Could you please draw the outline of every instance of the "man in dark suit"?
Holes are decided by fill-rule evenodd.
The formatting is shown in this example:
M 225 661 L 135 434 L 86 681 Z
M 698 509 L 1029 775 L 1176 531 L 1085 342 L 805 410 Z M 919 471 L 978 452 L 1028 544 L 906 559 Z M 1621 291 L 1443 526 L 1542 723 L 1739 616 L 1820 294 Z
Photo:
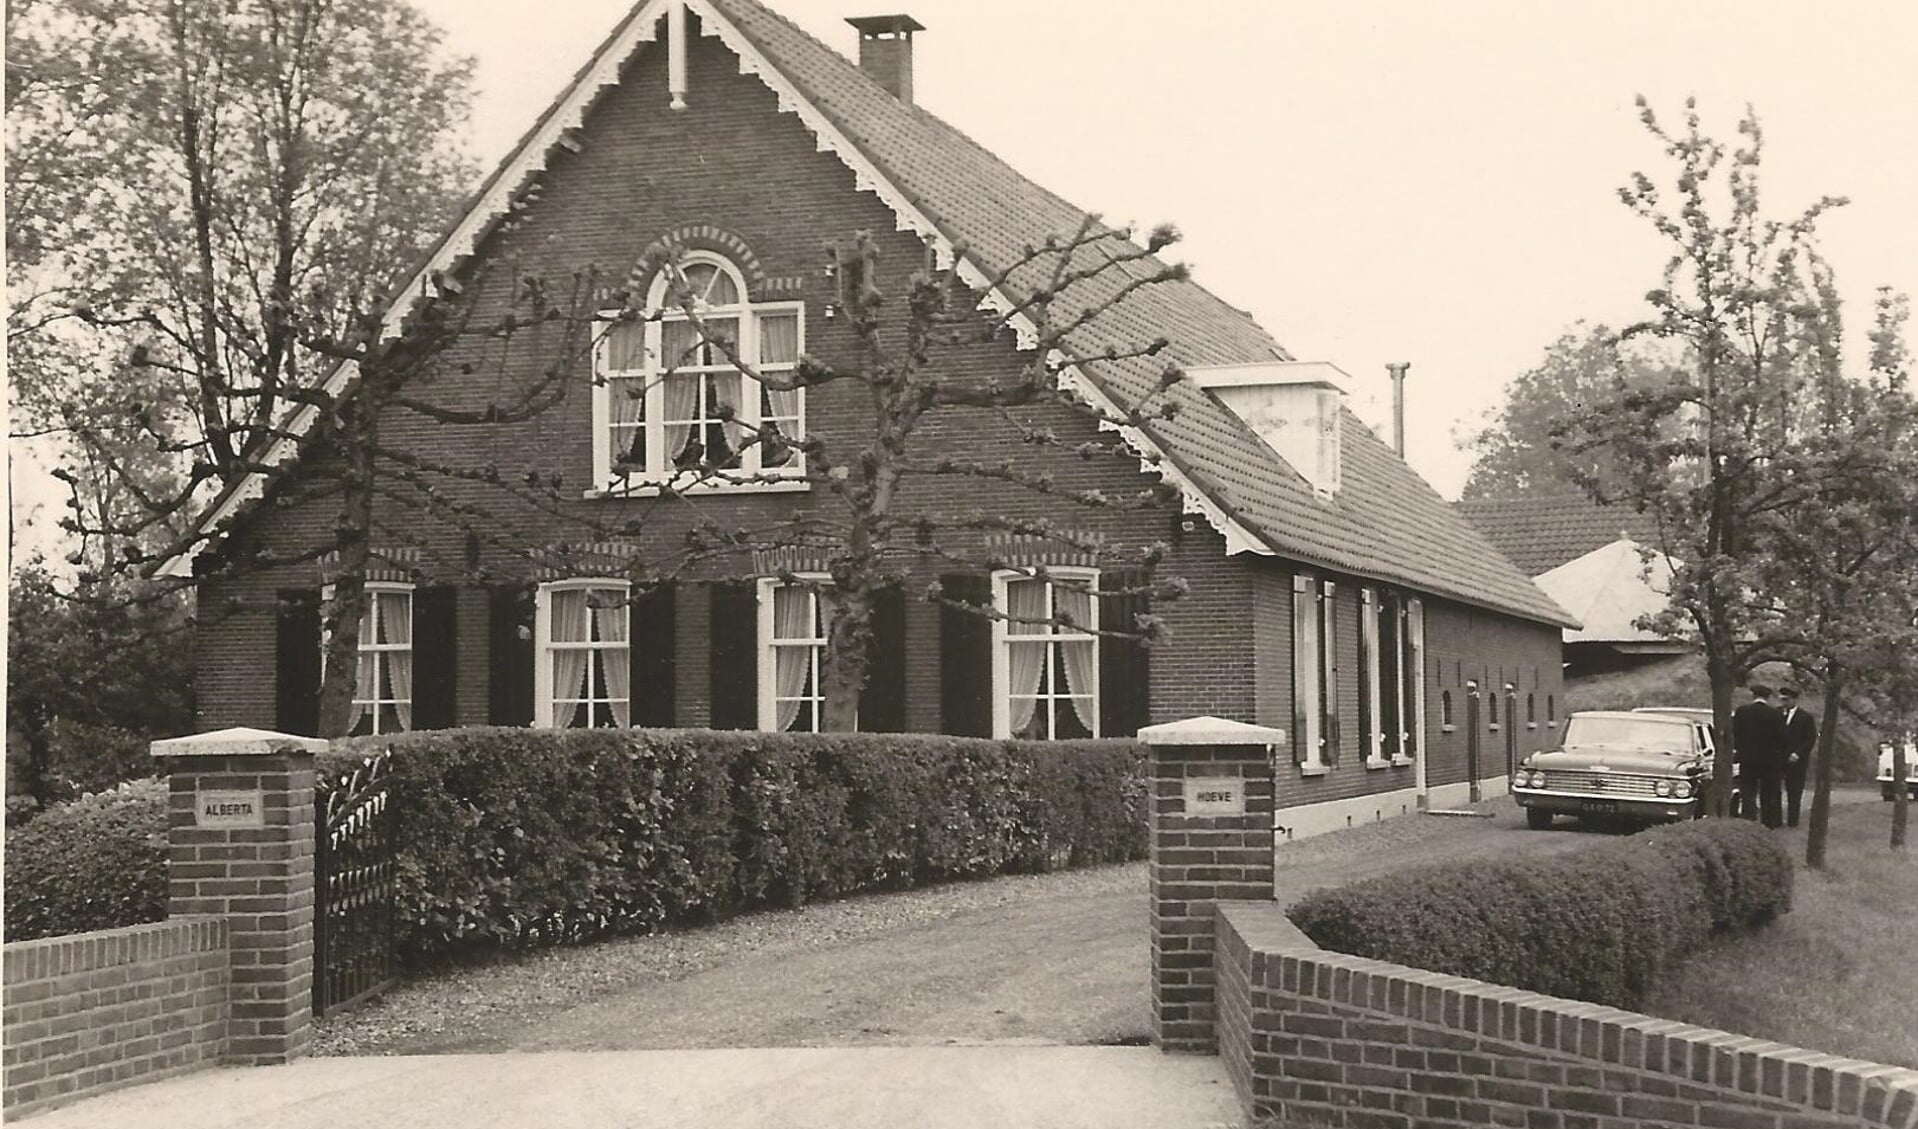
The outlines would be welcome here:
M 1797 705 L 1798 693 L 1795 687 L 1786 686 L 1779 693 L 1785 727 L 1788 758 L 1784 773 L 1786 825 L 1792 827 L 1798 826 L 1803 791 L 1818 736 L 1817 720 Z
M 1735 710 L 1732 721 L 1733 750 L 1740 770 L 1740 786 L 1743 793 L 1745 819 L 1759 819 L 1770 829 L 1783 824 L 1781 794 L 1789 754 L 1783 716 L 1770 702 L 1772 692 L 1769 687 L 1755 684 L 1749 687 L 1753 699 Z

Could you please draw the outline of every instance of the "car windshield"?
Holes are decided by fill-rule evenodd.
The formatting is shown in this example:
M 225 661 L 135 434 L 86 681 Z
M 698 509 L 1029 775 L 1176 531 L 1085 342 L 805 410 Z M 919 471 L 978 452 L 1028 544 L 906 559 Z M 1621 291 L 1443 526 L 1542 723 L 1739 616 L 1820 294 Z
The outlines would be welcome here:
M 1569 721 L 1565 742 L 1565 746 L 1624 748 L 1680 754 L 1693 751 L 1688 724 L 1650 717 L 1621 717 L 1574 715 Z

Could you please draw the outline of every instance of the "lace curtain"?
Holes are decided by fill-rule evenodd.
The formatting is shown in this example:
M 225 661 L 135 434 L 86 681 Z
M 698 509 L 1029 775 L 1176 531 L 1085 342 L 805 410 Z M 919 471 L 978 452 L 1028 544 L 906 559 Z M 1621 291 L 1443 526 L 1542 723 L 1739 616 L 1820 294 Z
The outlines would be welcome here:
M 1096 690 L 1093 670 L 1096 656 L 1096 637 L 1088 636 L 1080 638 L 1066 638 L 1057 643 L 1062 655 L 1067 692 L 1073 695 L 1071 702 L 1073 710 L 1087 733 L 1095 732 Z M 1093 625 L 1093 597 L 1091 592 L 1083 588 L 1059 585 L 1053 588 L 1056 613 L 1079 627 L 1090 629 Z
M 406 649 L 383 652 L 388 683 L 400 730 L 411 731 L 413 722 L 412 702 L 414 658 L 412 650 L 411 592 L 379 592 L 373 594 L 379 611 L 380 642 L 402 646 Z
M 1048 630 L 1044 625 L 1009 621 L 1007 625 L 1009 660 L 1009 694 L 1010 732 L 1015 735 L 1022 734 L 1031 723 L 1037 704 L 1036 694 L 1045 668 L 1049 646 L 1042 638 L 1026 642 L 1010 641 L 1021 635 L 1031 635 Z M 1014 620 L 1044 620 L 1047 616 L 1046 583 L 1038 580 L 1014 580 L 1007 584 L 1007 613 Z
M 775 645 L 776 728 L 780 731 L 790 730 L 798 717 L 806 690 L 816 648 L 813 644 L 797 645 Z M 814 593 L 804 588 L 793 586 L 782 586 L 774 589 L 774 638 L 779 641 L 815 638 Z
M 562 727 L 570 724 L 577 707 L 568 705 L 563 715 L 559 703 L 584 699 L 591 652 L 583 647 L 557 647 L 552 651 L 553 677 L 554 723 Z M 589 642 L 592 610 L 589 603 L 589 591 L 584 589 L 562 589 L 551 592 L 551 641 L 556 644 Z
M 602 671 L 614 724 L 622 728 L 630 725 L 630 649 L 628 645 L 628 607 L 623 593 L 614 590 L 596 591 L 597 605 L 592 610 L 595 634 L 598 641 L 618 645 L 596 650 L 603 661 Z

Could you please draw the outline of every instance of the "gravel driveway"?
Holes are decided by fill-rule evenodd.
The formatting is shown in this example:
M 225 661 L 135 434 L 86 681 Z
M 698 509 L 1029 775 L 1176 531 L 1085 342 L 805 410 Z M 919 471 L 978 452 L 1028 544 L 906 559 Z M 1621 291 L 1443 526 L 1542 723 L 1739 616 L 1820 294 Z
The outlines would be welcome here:
M 511 1051 L 1016 1042 L 1081 1044 L 1144 1041 L 1149 1032 L 1146 870 L 1142 863 L 952 885 L 743 917 L 711 927 L 551 951 L 408 983 L 383 1001 L 321 1025 L 313 1052 L 324 1055 Z M 1529 832 L 1509 799 L 1479 805 L 1486 817 L 1434 815 L 1407 817 L 1289 844 L 1279 852 L 1279 887 L 1291 894 L 1426 862 L 1460 857 L 1551 853 L 1600 839 L 1566 824 L 1550 832 Z

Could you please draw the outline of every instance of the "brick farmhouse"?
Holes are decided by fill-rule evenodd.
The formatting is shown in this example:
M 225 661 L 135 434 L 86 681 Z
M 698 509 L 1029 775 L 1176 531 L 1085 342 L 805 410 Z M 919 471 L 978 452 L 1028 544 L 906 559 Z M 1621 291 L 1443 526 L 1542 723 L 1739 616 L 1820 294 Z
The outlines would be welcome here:
M 911 506 L 1055 518 L 1113 551 L 1170 544 L 1156 574 L 1186 580 L 1187 594 L 1151 607 L 1168 632 L 1153 647 L 1059 630 L 1024 639 L 992 620 L 924 599 L 935 579 L 952 595 L 1017 611 L 1060 607 L 1085 595 L 1018 572 L 1034 565 L 1108 589 L 1101 556 L 1004 533 L 971 547 L 1009 567 L 965 572 L 914 562 L 877 613 L 873 675 L 858 708 L 861 728 L 990 736 L 1124 736 L 1149 723 L 1210 715 L 1287 730 L 1276 796 L 1289 829 L 1318 831 L 1500 787 L 1512 759 L 1552 742 L 1561 716 L 1560 629 L 1574 623 L 1344 406 L 1338 370 L 1292 357 L 1248 316 L 1188 280 L 1144 287 L 1072 334 L 1065 383 L 1089 403 L 1116 414 L 1152 394 L 1167 358 L 1106 360 L 1105 347 L 1162 335 L 1192 379 L 1171 390 L 1179 414 L 1118 429 L 1134 458 L 1090 461 L 1032 446 L 984 411 L 926 420 L 923 442 L 982 462 L 1011 457 L 1077 487 L 1134 493 L 1158 484 L 1169 501 L 1159 509 L 1076 509 L 1009 484 L 936 476 L 918 479 Z M 519 275 L 567 276 L 593 263 L 658 301 L 662 250 L 673 249 L 710 306 L 769 371 L 801 355 L 847 364 L 857 343 L 835 311 L 823 248 L 866 230 L 880 243 L 880 289 L 896 296 L 926 262 L 955 263 L 985 312 L 1018 304 L 1020 281 L 992 282 L 1025 246 L 1077 230 L 1084 216 L 912 101 L 913 22 L 903 16 L 860 20 L 862 60 L 850 61 L 753 0 L 644 0 L 622 21 L 487 182 L 387 318 L 455 289 L 484 317 Z M 746 527 L 829 510 L 830 496 L 791 452 L 752 448 L 740 460 L 755 482 L 711 485 L 661 506 L 655 484 L 693 444 L 729 441 L 718 406 L 832 443 L 858 439 L 861 388 L 847 381 L 784 394 L 743 389 L 737 371 L 662 377 L 657 359 L 686 328 L 669 316 L 612 330 L 571 376 L 572 394 L 525 423 L 466 427 L 396 416 L 383 423 L 387 443 L 435 461 L 485 464 L 570 484 L 564 510 L 507 507 L 481 538 L 421 511 L 381 510 L 372 539 L 381 564 L 362 634 L 360 729 L 591 724 L 808 729 L 818 719 L 815 597 L 776 580 L 807 569 L 803 553 L 629 591 L 617 561 L 651 559 L 683 547 L 693 513 Z M 324 541 L 337 508 L 302 494 L 297 466 L 326 454 L 286 438 L 264 456 L 295 471 L 233 485 L 202 520 L 213 547 L 168 569 L 202 572 L 197 682 L 203 726 L 314 727 L 324 560 L 251 571 L 220 569 L 234 543 L 289 557 Z M 543 359 L 530 350 L 497 366 L 450 367 L 418 395 L 473 406 Z M 1017 372 L 1028 334 L 1011 333 L 939 353 L 956 380 Z M 540 554 L 575 534 L 578 518 L 632 531 L 594 549 L 610 563 L 600 576 L 542 566 Z M 1030 409 L 1031 422 L 1090 441 L 1101 424 L 1055 403 Z M 1141 610 L 1115 597 L 1077 612 L 1118 624 Z

